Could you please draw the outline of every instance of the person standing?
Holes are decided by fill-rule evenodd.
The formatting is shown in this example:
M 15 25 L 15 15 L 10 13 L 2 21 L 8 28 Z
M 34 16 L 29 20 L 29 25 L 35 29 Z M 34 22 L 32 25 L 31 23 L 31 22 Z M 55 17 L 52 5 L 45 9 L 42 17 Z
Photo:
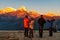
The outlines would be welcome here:
M 43 19 L 43 15 L 40 15 L 42 16 L 38 19 L 39 29 L 39 37 L 41 37 L 42 39 L 43 35 L 43 29 L 44 25 L 46 22 L 44 18 Z
M 34 25 L 34 19 L 32 17 L 29 24 L 29 36 L 30 38 L 33 37 L 33 33 Z
M 57 32 L 57 24 L 55 24 L 54 28 L 54 32 Z
M 25 16 L 24 21 L 24 36 L 27 37 L 28 37 L 28 34 L 29 22 L 28 16 Z
M 55 19 L 50 19 L 52 20 L 46 20 L 50 23 L 49 32 L 49 36 L 53 36 L 54 27 L 53 23 L 54 24 Z

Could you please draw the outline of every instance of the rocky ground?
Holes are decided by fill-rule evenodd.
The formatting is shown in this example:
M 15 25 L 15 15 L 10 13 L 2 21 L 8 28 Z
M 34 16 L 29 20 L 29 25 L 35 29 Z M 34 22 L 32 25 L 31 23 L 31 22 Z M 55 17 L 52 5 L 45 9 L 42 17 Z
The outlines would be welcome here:
M 44 31 L 43 36 L 43 38 L 39 38 L 39 35 L 37 30 L 34 31 L 34 36 L 35 37 L 31 38 L 26 37 L 28 38 L 24 37 L 24 31 L 22 30 L 18 31 L 20 30 L 14 31 L 10 31 L 12 30 L 8 31 L 0 31 L 0 40 L 60 40 L 60 32 L 59 32 L 54 33 L 53 31 L 53 36 L 51 37 L 49 36 L 49 32 L 48 31 Z

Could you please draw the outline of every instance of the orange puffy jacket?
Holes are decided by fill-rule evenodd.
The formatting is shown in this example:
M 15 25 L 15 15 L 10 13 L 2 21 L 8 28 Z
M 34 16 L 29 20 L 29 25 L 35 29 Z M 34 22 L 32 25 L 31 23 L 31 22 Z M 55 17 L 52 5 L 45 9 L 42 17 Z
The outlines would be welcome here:
M 24 28 L 28 28 L 29 26 L 29 19 L 28 18 L 24 18 Z

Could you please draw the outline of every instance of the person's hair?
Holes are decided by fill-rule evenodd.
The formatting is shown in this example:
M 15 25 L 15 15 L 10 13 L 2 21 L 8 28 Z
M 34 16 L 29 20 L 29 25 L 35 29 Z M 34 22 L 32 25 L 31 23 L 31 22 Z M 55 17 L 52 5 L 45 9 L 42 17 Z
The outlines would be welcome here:
M 34 20 L 32 17 L 31 20 Z
M 25 17 L 28 18 L 27 14 Z
M 41 17 L 43 16 L 42 14 Z
M 44 15 L 40 15 L 40 18 L 44 17 L 42 16 Z

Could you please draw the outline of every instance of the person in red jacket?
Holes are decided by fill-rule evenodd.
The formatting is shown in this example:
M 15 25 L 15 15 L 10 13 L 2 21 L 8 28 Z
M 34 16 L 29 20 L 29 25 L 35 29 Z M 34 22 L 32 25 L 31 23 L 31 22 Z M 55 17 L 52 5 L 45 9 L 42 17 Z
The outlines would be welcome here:
M 29 22 L 28 16 L 25 16 L 24 21 L 24 36 L 27 37 L 28 37 L 28 34 Z

